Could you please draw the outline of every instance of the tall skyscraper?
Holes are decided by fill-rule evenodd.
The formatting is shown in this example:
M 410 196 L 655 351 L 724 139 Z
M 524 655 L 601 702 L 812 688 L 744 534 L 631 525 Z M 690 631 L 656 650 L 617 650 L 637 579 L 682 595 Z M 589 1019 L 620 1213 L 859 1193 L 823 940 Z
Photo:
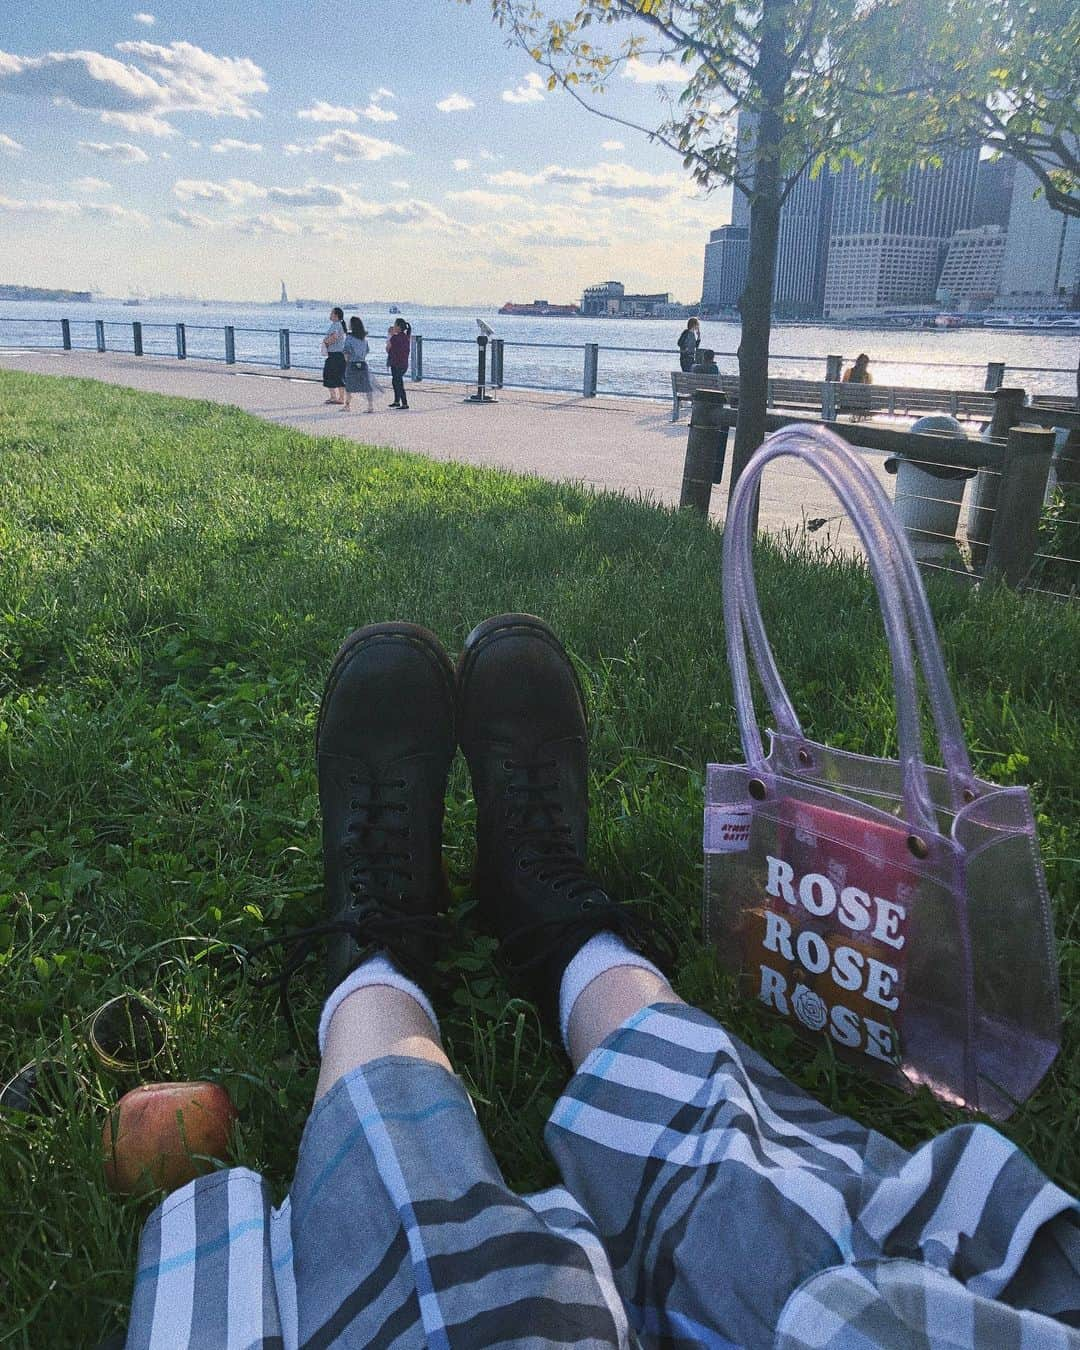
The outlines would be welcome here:
M 830 241 L 824 295 L 824 311 L 831 316 L 872 312 L 884 307 L 932 304 L 950 238 L 958 230 L 968 228 L 973 210 L 978 153 L 977 148 L 950 153 L 940 169 L 912 169 L 905 177 L 899 194 L 879 200 L 877 176 L 846 164 L 833 183 Z
M 747 226 L 732 224 L 712 230 L 706 246 L 702 290 L 702 308 L 711 310 L 737 307 L 745 286 L 748 270 L 749 246 L 749 232 Z
M 774 281 L 774 311 L 778 317 L 816 317 L 822 313 L 829 238 L 829 220 L 832 186 L 830 171 L 822 169 L 816 177 L 804 172 L 791 187 L 781 210 Z M 740 174 L 747 182 L 752 182 L 752 162 L 755 121 L 753 115 L 744 112 L 739 114 L 737 136 L 737 161 Z M 737 188 L 733 191 L 732 226 L 750 229 L 750 200 Z
M 1080 219 L 1051 210 L 1042 195 L 1036 196 L 1039 181 L 1025 165 L 1019 165 L 1016 170 L 1011 200 L 1008 233 L 996 308 L 1037 309 L 1080 308 Z
M 1009 213 L 1017 164 L 1016 160 L 1004 155 L 997 160 L 980 159 L 976 174 L 975 197 L 970 225 L 973 229 L 988 225 L 998 225 L 1004 232 L 1008 227 Z

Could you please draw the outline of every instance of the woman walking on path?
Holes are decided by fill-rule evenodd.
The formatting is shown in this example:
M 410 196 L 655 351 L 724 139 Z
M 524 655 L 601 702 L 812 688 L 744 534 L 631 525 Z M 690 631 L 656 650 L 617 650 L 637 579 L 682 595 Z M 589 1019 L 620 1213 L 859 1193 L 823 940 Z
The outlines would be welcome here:
M 404 383 L 404 374 L 409 365 L 411 327 L 403 318 L 397 318 L 394 323 L 387 345 L 394 395 L 394 401 L 388 406 L 394 409 L 408 410 L 408 403 Z
M 344 346 L 346 334 L 343 309 L 335 307 L 330 310 L 330 326 L 321 344 L 325 357 L 323 373 L 323 384 L 330 392 L 330 397 L 325 400 L 328 405 L 343 404 L 345 363 Z
M 351 407 L 351 394 L 364 393 L 367 398 L 367 413 L 374 413 L 374 386 L 368 362 L 369 348 L 366 331 L 362 321 L 354 315 L 349 321 L 349 334 L 344 341 L 344 355 L 346 363 L 344 375 L 344 397 L 343 410 L 348 411 Z
M 701 341 L 700 327 L 698 317 L 689 317 L 686 327 L 680 335 L 677 344 L 679 352 L 680 367 L 683 372 L 690 372 L 693 368 Z

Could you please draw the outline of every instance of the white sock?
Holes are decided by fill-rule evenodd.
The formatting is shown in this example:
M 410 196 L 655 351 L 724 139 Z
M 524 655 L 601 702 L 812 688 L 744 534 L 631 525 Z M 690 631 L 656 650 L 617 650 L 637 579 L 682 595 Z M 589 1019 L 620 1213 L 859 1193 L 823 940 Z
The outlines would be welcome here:
M 370 958 L 355 969 L 331 992 L 323 1007 L 318 1030 L 318 1049 L 323 1052 L 331 1019 L 343 1001 L 352 994 L 362 988 L 381 985 L 394 988 L 412 997 L 420 1006 L 438 1033 L 439 1023 L 431 1003 L 418 985 L 402 974 L 388 957 L 380 955 Z
M 568 964 L 562 977 L 559 998 L 559 1016 L 560 1032 L 563 1043 L 568 1049 L 568 1027 L 573 1007 L 578 997 L 592 981 L 610 969 L 617 967 L 637 967 L 651 971 L 663 980 L 667 978 L 654 964 L 628 947 L 623 940 L 611 933 L 605 931 L 588 940 Z

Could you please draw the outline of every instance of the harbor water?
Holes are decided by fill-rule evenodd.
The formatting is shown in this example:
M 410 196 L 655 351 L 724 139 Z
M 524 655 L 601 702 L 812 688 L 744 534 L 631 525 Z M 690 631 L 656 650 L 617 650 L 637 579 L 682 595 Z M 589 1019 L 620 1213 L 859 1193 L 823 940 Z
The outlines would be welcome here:
M 597 393 L 660 398 L 670 397 L 670 370 L 678 368 L 676 341 L 684 321 L 504 316 L 491 309 L 402 308 L 403 315 L 424 339 L 424 378 L 465 382 L 475 378 L 477 319 L 483 320 L 504 343 L 504 383 L 508 386 L 581 391 L 585 343 L 599 344 Z M 988 361 L 1005 362 L 1005 382 L 1041 394 L 1075 395 L 1080 334 L 967 328 L 914 330 L 779 323 L 772 332 L 771 376 L 824 380 L 826 356 L 837 353 L 848 365 L 860 351 L 868 353 L 875 383 L 961 389 L 982 389 Z M 188 302 L 0 302 L 0 347 L 61 347 L 60 318 L 69 318 L 72 347 L 96 349 L 95 320 L 102 320 L 108 350 L 132 351 L 132 321 L 141 322 L 144 353 L 149 356 L 176 356 L 176 323 L 184 323 L 188 357 L 225 360 L 224 327 L 234 326 L 237 362 L 279 365 L 279 329 L 289 328 L 290 362 L 297 369 L 318 369 L 322 362 L 319 347 L 328 313 L 320 307 Z M 702 324 L 702 344 L 716 350 L 721 371 L 735 373 L 739 330 L 734 323 L 706 320 Z M 393 316 L 385 303 L 345 309 L 359 314 L 369 331 L 375 361 Z

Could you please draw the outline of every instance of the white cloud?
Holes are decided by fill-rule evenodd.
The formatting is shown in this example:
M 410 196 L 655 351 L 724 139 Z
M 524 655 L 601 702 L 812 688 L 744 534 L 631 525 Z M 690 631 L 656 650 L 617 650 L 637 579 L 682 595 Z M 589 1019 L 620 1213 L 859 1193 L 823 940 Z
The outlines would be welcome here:
M 534 71 L 526 74 L 521 83 L 513 89 L 502 91 L 502 100 L 514 104 L 542 102 L 544 98 L 545 80 Z
M 75 202 L 50 199 L 28 200 L 11 198 L 0 194 L 0 210 L 12 213 L 44 213 L 60 215 L 77 215 L 79 211 L 79 204 Z
M 488 192 L 482 189 L 471 189 L 460 191 L 453 191 L 446 194 L 448 200 L 459 202 L 485 210 L 501 211 L 523 203 L 524 199 L 516 194 Z
M 403 147 L 394 143 L 343 129 L 318 137 L 315 141 L 284 145 L 284 154 L 291 156 L 302 154 L 332 154 L 336 162 L 345 162 L 358 159 L 374 163 L 387 157 L 409 153 Z
M 113 203 L 81 203 L 69 200 L 43 199 L 33 200 L 15 199 L 0 195 L 0 210 L 12 213 L 45 214 L 70 217 L 82 215 L 134 223 L 144 228 L 151 223 L 144 213 Z
M 211 153 L 223 154 L 235 151 L 240 152 L 262 153 L 263 148 L 262 144 L 231 138 L 225 138 L 213 144 L 210 148 Z
M 364 109 L 359 110 L 361 116 L 369 121 L 377 123 L 384 123 L 398 120 L 398 114 L 392 110 L 384 107 L 373 99 Z
M 197 139 L 189 139 L 187 143 L 190 149 L 198 150 L 202 148 L 202 142 Z
M 139 147 L 127 142 L 105 143 L 101 142 L 79 141 L 77 146 L 85 152 L 127 163 L 137 163 L 146 162 L 149 158 L 146 152 Z
M 411 185 L 408 180 L 402 180 L 392 180 L 390 185 L 397 190 L 402 191 L 408 191 Z
M 479 159 L 486 161 L 495 161 L 501 157 L 486 149 L 481 149 L 479 152 Z
M 0 153 L 11 155 L 22 153 L 24 147 L 18 142 L 6 134 L 0 133 Z
M 296 206 L 318 206 L 347 207 L 353 199 L 348 191 L 336 186 L 310 182 L 302 187 L 270 187 L 267 191 L 268 197 L 272 200 Z
M 219 57 L 189 42 L 174 42 L 166 46 L 141 40 L 118 43 L 116 49 L 127 61 L 89 50 L 52 51 L 36 58 L 0 52 L 0 85 L 7 93 L 53 100 L 60 99 L 84 110 L 96 112 L 167 114 L 187 110 L 246 119 L 261 116 L 250 100 L 254 95 L 267 92 L 263 69 L 247 58 Z
M 623 77 L 640 84 L 665 83 L 685 83 L 691 78 L 692 69 L 674 60 L 662 60 L 656 63 L 650 63 L 632 56 L 626 62 L 622 72 Z
M 623 141 L 613 139 L 607 140 L 601 143 L 604 150 L 613 151 L 623 150 L 625 147 Z
M 149 27 L 154 25 L 155 21 L 155 15 L 145 12 L 137 12 L 132 15 L 133 20 L 141 25 Z
M 370 96 L 372 102 L 379 102 L 388 99 L 396 99 L 394 92 L 385 87 L 378 87 Z
M 209 180 L 180 179 L 173 184 L 173 193 L 179 200 L 194 200 L 219 201 L 235 205 L 254 199 L 267 197 L 268 189 L 248 180 L 230 179 L 225 182 L 217 182 Z
M 131 135 L 147 135 L 157 138 L 164 138 L 179 135 L 178 131 L 170 123 L 152 113 L 129 113 L 106 110 L 100 114 L 100 121 L 107 125 L 117 126 Z
M 529 188 L 545 184 L 574 188 L 584 202 L 595 198 L 668 197 L 672 194 L 683 194 L 692 190 L 684 176 L 675 172 L 656 174 L 640 170 L 623 163 L 604 162 L 587 168 L 573 168 L 556 165 L 550 165 L 533 174 L 510 170 L 485 175 L 487 183 L 499 187 Z
M 461 172 L 468 171 L 471 167 L 471 161 L 466 158 L 455 158 L 453 161 L 453 167 L 456 171 Z
M 124 222 L 128 222 L 143 227 L 148 227 L 150 223 L 149 219 L 143 212 L 112 203 L 83 203 L 81 207 L 81 214 Z
M 169 213 L 167 218 L 175 223 L 190 229 L 213 229 L 217 223 L 207 216 L 197 213 L 190 212 L 182 208 L 176 208 Z
M 437 102 L 435 106 L 440 112 L 449 113 L 469 110 L 476 106 L 472 99 L 458 93 L 453 93 L 447 97 Z
M 92 176 L 86 176 L 71 180 L 70 186 L 80 193 L 87 194 L 107 190 L 111 185 L 105 180 Z
M 302 120 L 329 123 L 342 123 L 355 124 L 359 119 L 359 115 L 353 108 L 333 105 L 323 100 L 316 100 L 309 108 L 298 110 L 297 117 Z

